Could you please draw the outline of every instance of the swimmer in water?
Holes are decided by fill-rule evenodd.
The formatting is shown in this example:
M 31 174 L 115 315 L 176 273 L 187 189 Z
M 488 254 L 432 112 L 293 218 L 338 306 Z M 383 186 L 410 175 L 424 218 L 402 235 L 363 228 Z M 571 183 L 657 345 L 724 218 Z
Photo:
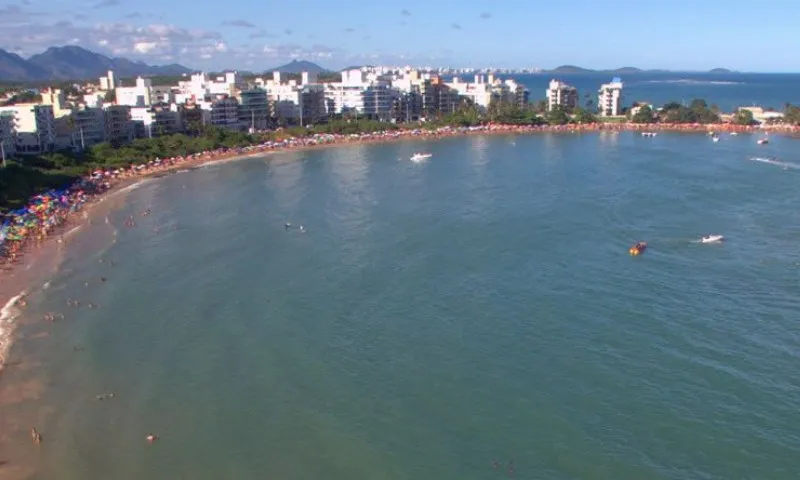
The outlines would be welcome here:
M 299 228 L 300 232 L 305 232 L 306 230 L 304 226 L 302 225 L 301 224 Z
M 289 230 L 291 228 L 291 224 L 289 223 L 285 223 L 284 225 L 284 229 L 287 230 Z
M 158 441 L 159 437 L 158 435 L 151 433 L 150 433 L 146 435 L 146 441 L 151 445 Z

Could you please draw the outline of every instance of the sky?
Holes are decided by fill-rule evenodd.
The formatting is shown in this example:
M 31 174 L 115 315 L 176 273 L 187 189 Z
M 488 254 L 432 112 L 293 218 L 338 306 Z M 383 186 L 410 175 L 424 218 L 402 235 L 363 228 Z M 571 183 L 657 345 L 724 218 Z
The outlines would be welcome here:
M 232 0 L 209 2 L 195 0 L 0 0 L 0 48 L 28 57 L 51 46 L 76 45 L 99 53 L 157 64 L 179 63 L 191 68 L 209 70 L 232 69 L 262 71 L 295 59 L 311 61 L 330 69 L 369 64 L 455 67 L 550 68 L 567 64 L 590 68 L 616 68 L 626 66 L 680 70 L 706 70 L 719 67 L 755 72 L 800 72 L 800 37 L 795 26 L 800 10 L 799 0 L 405 0 L 396 3 L 377 0 Z

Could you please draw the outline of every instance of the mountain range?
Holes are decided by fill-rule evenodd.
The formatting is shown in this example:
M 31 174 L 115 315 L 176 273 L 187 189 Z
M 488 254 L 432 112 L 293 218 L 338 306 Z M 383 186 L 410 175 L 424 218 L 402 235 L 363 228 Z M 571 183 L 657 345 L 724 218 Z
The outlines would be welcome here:
M 189 68 L 176 64 L 153 66 L 119 57 L 112 58 L 75 46 L 49 47 L 45 52 L 34 55 L 27 59 L 13 53 L 0 49 L 0 81 L 11 82 L 29 82 L 53 80 L 75 80 L 95 78 L 105 75 L 108 70 L 113 70 L 119 78 L 141 75 L 156 76 L 174 76 L 193 72 Z

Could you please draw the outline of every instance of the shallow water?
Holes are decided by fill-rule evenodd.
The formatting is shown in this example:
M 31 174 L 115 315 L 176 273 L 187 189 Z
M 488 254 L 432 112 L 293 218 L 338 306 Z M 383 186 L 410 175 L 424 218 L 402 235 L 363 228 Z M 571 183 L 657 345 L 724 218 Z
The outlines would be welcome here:
M 797 171 L 750 158 L 772 158 L 800 165 L 800 143 L 783 136 L 757 147 L 755 135 L 725 136 L 715 144 L 706 135 L 666 134 L 646 139 L 628 132 L 574 135 L 482 136 L 342 147 L 281 154 L 214 166 L 159 179 L 130 192 L 127 206 L 111 216 L 117 237 L 71 252 L 47 290 L 31 297 L 30 319 L 47 311 L 64 311 L 66 319 L 50 326 L 31 320 L 11 354 L 33 366 L 6 372 L 3 388 L 38 381 L 42 388 L 25 401 L 0 404 L 0 416 L 31 419 L 46 439 L 35 452 L 22 422 L 13 460 L 37 465 L 40 478 L 328 478 L 504 478 L 512 461 L 516 477 L 560 479 L 794 478 L 800 469 L 800 377 L 794 368 L 800 355 L 798 327 Z M 632 259 L 626 250 L 637 239 L 650 242 L 646 254 Z M 726 235 L 721 246 L 694 243 L 707 232 Z M 434 157 L 418 165 L 407 160 L 416 151 L 430 151 Z M 143 441 L 149 431 L 162 437 L 154 447 Z M 67 298 L 81 299 L 80 309 L 64 307 Z M 115 398 L 97 402 L 95 395 L 114 391 Z M 122 226 L 128 215 L 136 215 L 136 228 Z

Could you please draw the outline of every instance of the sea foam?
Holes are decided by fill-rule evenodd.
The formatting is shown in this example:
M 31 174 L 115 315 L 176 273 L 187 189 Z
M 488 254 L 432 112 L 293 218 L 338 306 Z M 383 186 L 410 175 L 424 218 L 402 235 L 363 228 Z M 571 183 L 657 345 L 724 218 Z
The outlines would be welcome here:
M 11 345 L 11 336 L 13 332 L 13 321 L 20 313 L 16 305 L 19 300 L 24 297 L 25 292 L 21 292 L 21 293 L 11 298 L 0 310 L 0 369 L 2 368 L 2 364 L 5 360 L 9 349 Z

